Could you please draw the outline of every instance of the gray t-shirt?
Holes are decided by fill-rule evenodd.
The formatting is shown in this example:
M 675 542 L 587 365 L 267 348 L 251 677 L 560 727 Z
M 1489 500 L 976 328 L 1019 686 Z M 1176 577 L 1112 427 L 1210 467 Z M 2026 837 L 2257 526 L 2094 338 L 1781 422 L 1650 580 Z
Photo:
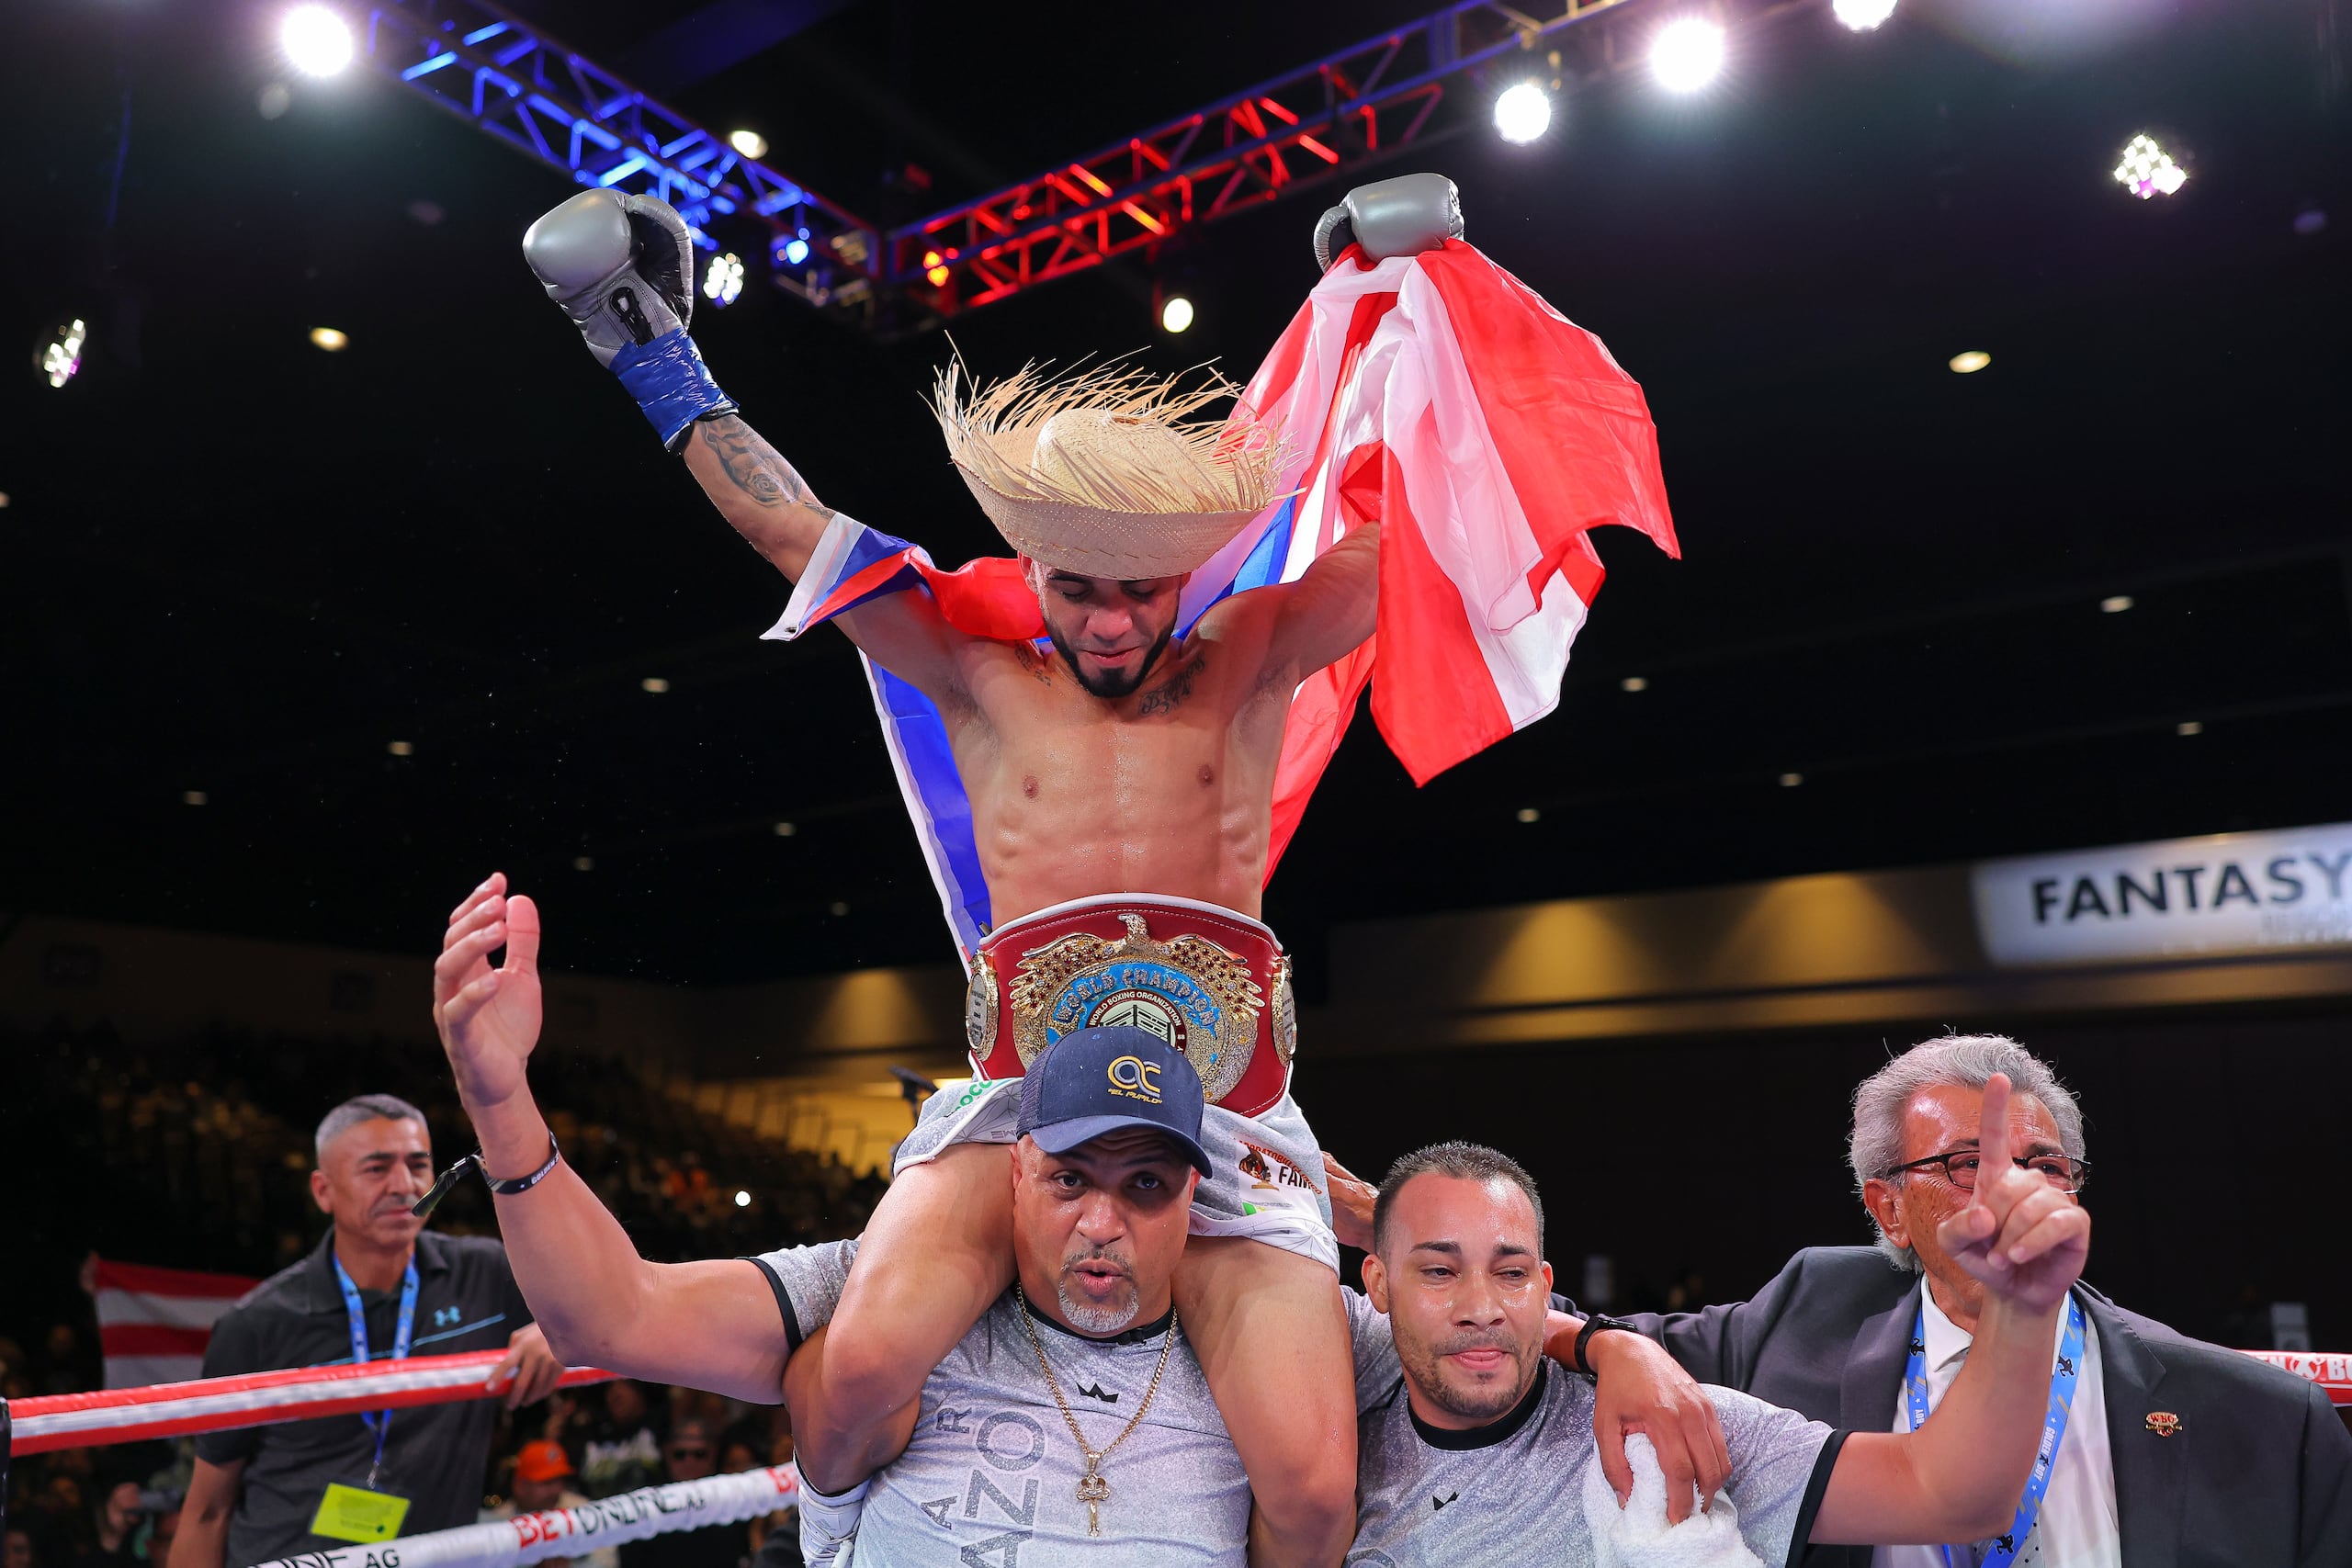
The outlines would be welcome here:
M 1594 1394 L 1589 1382 L 1546 1363 L 1528 1397 L 1509 1416 L 1476 1432 L 1455 1432 L 1424 1427 L 1411 1412 L 1385 1319 L 1360 1292 L 1347 1292 L 1363 1409 L 1359 1424 L 1359 1525 L 1347 1568 L 1418 1568 L 1422 1565 L 1521 1562 L 1574 1568 L 1597 1562 L 1581 1502 L 1586 1471 L 1598 1464 L 1593 1431 Z M 1776 1565 L 1800 1557 L 1837 1449 L 1830 1427 L 1726 1388 L 1706 1386 L 1724 1429 L 1733 1472 L 1727 1493 L 1737 1508 L 1741 1537 L 1763 1562 Z M 1376 1393 L 1366 1388 L 1368 1374 L 1386 1384 Z
M 1087 1508 L 1075 1495 L 1084 1462 L 1047 1388 L 1018 1302 L 1008 1292 L 924 1382 L 914 1435 L 903 1453 L 874 1475 L 858 1527 L 854 1558 L 858 1567 L 1102 1568 L 1110 1562 L 1240 1566 L 1244 1563 L 1251 1496 L 1246 1474 L 1182 1328 L 1144 1421 L 1101 1464 L 1112 1495 L 1100 1505 L 1102 1537 L 1089 1539 Z M 1149 1385 L 1168 1333 L 1167 1322 L 1141 1325 L 1109 1341 L 1082 1337 L 1033 1313 L 1030 1322 L 1087 1441 L 1099 1450 L 1119 1436 Z M 755 1259 L 775 1283 L 794 1341 L 831 1320 L 856 1244 L 838 1243 L 775 1252 Z

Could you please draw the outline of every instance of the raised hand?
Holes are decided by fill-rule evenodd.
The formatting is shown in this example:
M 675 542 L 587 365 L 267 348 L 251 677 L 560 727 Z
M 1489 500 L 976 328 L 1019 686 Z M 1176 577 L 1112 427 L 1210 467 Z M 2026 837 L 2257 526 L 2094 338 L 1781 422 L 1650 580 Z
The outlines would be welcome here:
M 434 1018 L 469 1113 L 497 1107 L 525 1089 L 526 1062 L 539 1037 L 543 996 L 537 964 L 541 927 L 534 902 L 526 897 L 507 897 L 504 874 L 495 873 L 473 891 L 452 914 L 434 975 Z M 489 956 L 503 945 L 504 963 L 493 969 Z
M 2017 1167 L 2012 1158 L 2008 1111 L 2012 1087 L 2005 1075 L 1994 1074 L 1985 1085 L 1980 1118 L 1978 1174 L 1970 1204 L 1946 1219 L 1939 1229 L 1939 1240 L 1953 1259 L 1993 1295 L 2036 1312 L 2056 1306 L 2081 1274 L 2087 1249 L 2090 1219 L 2071 1195 L 2055 1189 L 2042 1175 Z

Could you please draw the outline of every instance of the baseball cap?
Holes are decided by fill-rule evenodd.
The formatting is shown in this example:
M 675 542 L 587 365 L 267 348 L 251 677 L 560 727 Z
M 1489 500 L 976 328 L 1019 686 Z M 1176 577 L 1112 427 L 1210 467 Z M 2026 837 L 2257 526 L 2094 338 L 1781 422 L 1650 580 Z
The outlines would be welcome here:
M 1106 1134 L 1136 1126 L 1160 1132 L 1175 1140 L 1204 1178 L 1213 1168 L 1200 1140 L 1204 1100 L 1198 1074 L 1182 1054 L 1158 1035 L 1133 1026 L 1103 1025 L 1072 1031 L 1032 1062 L 1023 1082 L 1017 1131 L 1049 1154 L 1063 1154 Z
M 536 1440 L 526 1445 L 518 1451 L 514 1471 L 518 1479 L 533 1482 L 543 1482 L 574 1473 L 573 1467 L 560 1444 L 553 1440 Z

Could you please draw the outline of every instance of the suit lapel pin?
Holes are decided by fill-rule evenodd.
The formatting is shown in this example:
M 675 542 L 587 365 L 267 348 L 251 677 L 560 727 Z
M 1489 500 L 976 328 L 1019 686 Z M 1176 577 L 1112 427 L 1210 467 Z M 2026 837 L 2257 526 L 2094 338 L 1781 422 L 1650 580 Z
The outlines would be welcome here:
M 2184 1430 L 2181 1419 L 2177 1414 L 2169 1412 L 2151 1412 L 2146 1416 L 2146 1428 L 2157 1436 L 2169 1438 Z

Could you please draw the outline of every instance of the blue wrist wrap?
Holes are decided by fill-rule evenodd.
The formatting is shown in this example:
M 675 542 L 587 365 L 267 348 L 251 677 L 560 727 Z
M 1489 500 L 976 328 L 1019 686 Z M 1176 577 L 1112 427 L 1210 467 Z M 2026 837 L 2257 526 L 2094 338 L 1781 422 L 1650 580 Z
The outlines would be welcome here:
M 706 415 L 733 412 L 738 405 L 716 386 L 688 333 L 682 327 L 642 345 L 625 344 L 609 365 L 654 427 L 667 449 L 674 451 L 691 423 Z

